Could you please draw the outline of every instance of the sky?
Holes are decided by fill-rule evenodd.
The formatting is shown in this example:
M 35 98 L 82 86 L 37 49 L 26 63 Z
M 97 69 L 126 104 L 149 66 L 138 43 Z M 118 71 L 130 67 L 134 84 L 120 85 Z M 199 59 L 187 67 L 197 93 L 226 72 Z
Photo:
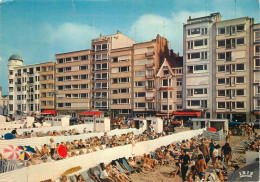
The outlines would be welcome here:
M 55 54 L 87 49 L 91 49 L 91 39 L 98 37 L 100 34 L 105 35 L 114 34 L 118 30 L 138 42 L 150 41 L 158 34 L 168 39 L 170 48 L 182 55 L 182 37 L 183 25 L 187 20 L 190 15 L 192 18 L 209 15 L 211 13 L 219 12 L 222 16 L 222 20 L 244 17 L 250 17 L 255 19 L 255 23 L 259 23 L 260 14 L 259 11 L 259 0 L 0 0 L 0 84 L 3 88 L 3 94 L 7 94 L 8 88 L 8 59 L 13 54 L 19 54 L 24 60 L 24 65 L 46 62 L 55 61 Z

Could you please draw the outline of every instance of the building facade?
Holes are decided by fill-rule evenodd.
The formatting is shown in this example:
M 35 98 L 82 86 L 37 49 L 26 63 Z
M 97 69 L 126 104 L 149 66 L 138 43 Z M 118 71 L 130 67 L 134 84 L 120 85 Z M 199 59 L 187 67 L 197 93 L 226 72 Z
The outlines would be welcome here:
M 2 95 L 2 87 L 0 87 L 0 115 L 5 115 L 5 117 L 8 113 L 8 96 L 6 95 Z
M 215 40 L 216 22 L 220 21 L 221 17 L 219 13 L 214 13 L 209 16 L 191 19 L 191 17 L 187 20 L 187 24 L 184 25 L 183 34 L 183 60 L 184 58 L 183 67 L 184 78 L 183 81 L 183 107 L 186 109 L 199 109 L 205 111 L 205 117 L 210 118 L 214 117 L 215 105 L 215 92 L 214 87 L 215 81 L 214 77 L 215 73 Z
M 253 33 L 252 46 L 253 61 L 251 65 L 251 66 L 253 69 L 252 74 L 253 72 L 252 79 L 252 89 L 251 93 L 253 102 L 251 102 L 251 108 L 253 108 L 252 116 L 253 114 L 252 120 L 258 120 L 259 123 L 260 117 L 260 24 L 256 24 L 254 25 L 253 26 L 253 30 L 252 35 Z
M 70 52 L 68 53 L 56 54 L 56 81 L 55 85 L 56 89 L 56 110 L 58 115 L 63 114 L 68 114 L 74 117 L 78 116 L 82 112 L 90 109 L 90 98 L 91 86 L 90 75 L 91 73 L 90 68 L 91 50 L 83 50 L 81 51 Z
M 55 66 L 55 62 L 47 62 L 49 63 L 44 63 L 40 64 L 40 70 L 41 68 L 40 75 L 40 104 L 41 112 L 45 112 L 45 110 L 49 110 L 49 111 L 45 113 L 51 113 L 50 110 L 52 110 L 55 112 L 56 109 L 55 104 L 56 95 L 55 88 L 55 72 L 56 74 Z
M 217 118 L 221 119 L 224 118 L 241 121 L 250 121 L 251 109 L 251 64 L 252 60 L 251 47 L 251 31 L 253 24 L 253 19 L 245 17 L 246 18 L 240 18 L 229 20 L 221 21 L 217 22 L 216 27 L 216 57 L 216 66 L 215 70 L 216 74 L 216 112 Z

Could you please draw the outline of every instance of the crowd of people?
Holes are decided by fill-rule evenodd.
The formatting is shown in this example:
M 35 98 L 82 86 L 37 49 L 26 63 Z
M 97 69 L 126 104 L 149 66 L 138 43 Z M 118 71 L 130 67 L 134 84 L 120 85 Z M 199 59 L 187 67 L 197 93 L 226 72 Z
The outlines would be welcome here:
M 143 173 L 153 172 L 165 165 L 174 167 L 173 169 L 168 175 L 169 178 L 178 178 L 184 181 L 192 182 L 201 180 L 212 181 L 227 181 L 227 167 L 233 168 L 235 170 L 243 166 L 238 160 L 243 159 L 235 156 L 236 153 L 233 151 L 228 141 L 221 147 L 214 139 L 209 140 L 200 135 L 189 140 L 185 140 L 158 148 L 153 152 L 139 156 L 131 157 L 127 160 L 127 164 L 120 162 L 123 159 L 118 159 L 118 164 L 113 161 L 107 165 L 101 164 L 94 169 L 99 170 L 100 176 L 94 175 L 91 169 L 87 170 L 88 175 L 94 180 L 98 177 L 102 181 L 131 181 L 131 174 L 133 171 Z M 73 181 L 88 181 L 80 174 L 69 176 L 62 176 L 61 179 L 73 178 Z M 255 136 L 248 141 L 253 142 L 258 142 L 258 148 L 259 146 L 259 135 L 255 133 Z

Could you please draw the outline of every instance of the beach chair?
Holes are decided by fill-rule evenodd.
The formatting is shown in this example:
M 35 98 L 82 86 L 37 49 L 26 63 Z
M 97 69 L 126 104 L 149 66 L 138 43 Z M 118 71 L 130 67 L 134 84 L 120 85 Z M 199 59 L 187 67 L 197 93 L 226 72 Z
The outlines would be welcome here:
M 151 155 L 154 159 L 158 159 L 156 155 L 152 152 L 150 152 Z
M 93 172 L 95 176 L 95 180 L 96 178 L 98 182 L 101 182 L 100 175 L 101 177 L 101 172 L 98 170 L 94 170 L 94 172 Z
M 71 175 L 70 178 L 72 182 L 77 182 L 77 179 L 75 175 Z
M 238 152 L 233 152 L 233 155 L 235 155 L 237 160 L 243 163 L 247 162 L 246 161 L 245 159 L 241 157 L 242 156 L 237 153 Z
M 81 172 L 82 177 L 88 182 L 95 182 L 92 178 L 91 179 L 86 171 L 82 171 L 84 172 Z
M 121 159 L 122 163 L 128 171 L 132 172 L 136 172 L 137 170 L 138 169 L 134 169 L 130 166 L 125 158 L 123 158 Z
M 220 161 L 220 162 L 227 171 L 235 171 L 233 169 L 229 167 L 222 161 Z
M 177 149 L 181 150 L 181 148 L 179 144 L 177 142 L 175 145 Z
M 129 173 L 131 172 L 124 169 L 123 168 L 119 163 L 118 161 L 115 161 L 116 167 L 118 168 L 120 172 L 125 173 Z

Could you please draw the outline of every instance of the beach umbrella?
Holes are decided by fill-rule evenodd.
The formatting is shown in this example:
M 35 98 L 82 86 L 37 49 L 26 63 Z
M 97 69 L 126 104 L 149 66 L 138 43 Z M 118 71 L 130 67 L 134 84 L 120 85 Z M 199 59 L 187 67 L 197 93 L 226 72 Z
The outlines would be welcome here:
M 29 146 L 24 146 L 26 147 L 26 151 L 29 152 L 36 154 L 37 154 L 37 153 L 34 148 L 33 148 Z
M 57 150 L 59 156 L 63 158 L 66 158 L 67 154 L 67 150 L 65 146 L 61 144 L 61 146 L 60 144 Z
M 259 173 L 259 161 L 252 163 L 241 168 L 235 171 L 228 176 L 228 181 L 259 181 L 260 178 Z
M 7 133 L 4 135 L 4 139 L 7 140 L 14 139 L 14 135 L 11 133 Z
M 30 155 L 29 154 L 26 150 L 27 150 L 27 148 L 22 146 L 18 146 L 18 149 L 23 151 L 20 152 L 20 157 L 18 157 L 22 160 L 29 160 L 30 159 Z
M 8 147 L 4 149 L 4 153 L 6 157 L 10 160 L 15 160 L 19 159 L 19 150 L 18 148 L 13 146 L 14 145 L 8 145 Z
M 208 130 L 212 132 L 216 132 L 216 129 L 212 127 L 211 126 Z

